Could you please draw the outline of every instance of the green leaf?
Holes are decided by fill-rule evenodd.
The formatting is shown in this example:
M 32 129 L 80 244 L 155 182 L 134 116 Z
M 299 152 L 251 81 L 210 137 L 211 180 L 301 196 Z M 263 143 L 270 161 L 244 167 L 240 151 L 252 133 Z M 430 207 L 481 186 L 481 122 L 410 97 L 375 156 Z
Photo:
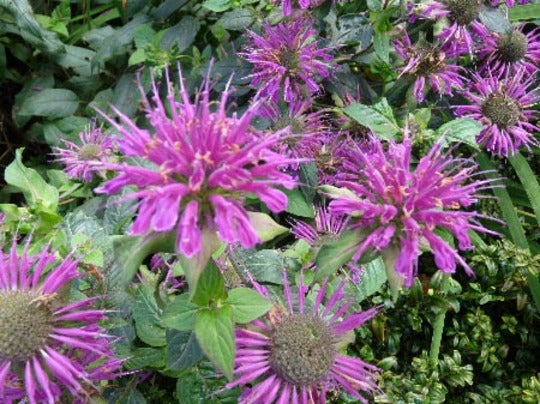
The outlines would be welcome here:
M 226 13 L 219 19 L 217 23 L 225 28 L 225 29 L 230 30 L 240 31 L 244 30 L 250 26 L 254 20 L 253 13 L 250 9 L 236 9 Z
M 130 352 L 130 356 L 126 363 L 126 367 L 131 370 L 147 368 L 147 367 L 160 368 L 165 366 L 166 362 L 165 353 L 165 349 L 161 348 L 157 349 L 148 347 L 141 347 L 139 348 L 135 348 Z
M 250 222 L 263 242 L 269 241 L 273 239 L 277 236 L 284 233 L 288 232 L 288 228 L 280 225 L 273 220 L 271 216 L 265 213 L 257 212 L 248 212 L 248 215 Z
M 79 102 L 78 96 L 72 91 L 65 89 L 43 89 L 42 91 L 28 95 L 23 100 L 18 111 L 18 115 L 23 116 L 41 116 L 51 118 L 63 118 L 74 114 L 78 108 Z
M 519 5 L 509 8 L 508 12 L 510 20 L 513 21 L 531 20 L 540 18 L 540 3 L 535 3 L 533 4 Z
M 190 16 L 184 16 L 179 23 L 167 29 L 160 43 L 160 48 L 170 50 L 174 44 L 177 44 L 179 52 L 183 52 L 191 46 L 200 29 L 200 23 L 197 18 Z
M 298 188 L 292 190 L 282 189 L 287 194 L 288 200 L 288 206 L 286 212 L 299 216 L 304 217 L 311 218 L 315 217 L 315 211 L 312 204 L 307 201 L 304 195 L 300 189 Z
M 23 147 L 16 150 L 15 160 L 5 169 L 4 176 L 6 183 L 20 190 L 24 195 L 27 203 L 32 206 L 41 203 L 46 209 L 55 210 L 58 204 L 59 198 L 59 194 L 57 189 L 46 182 L 34 169 L 28 168 L 22 163 L 22 157 Z
M 167 330 L 166 338 L 167 340 L 167 367 L 172 370 L 180 370 L 190 368 L 203 358 L 203 352 L 201 349 L 193 332 L 187 332 L 171 330 Z
M 213 260 L 210 260 L 199 279 L 195 291 L 192 296 L 192 302 L 200 306 L 207 306 L 211 303 L 223 298 L 226 296 L 225 283 L 222 275 L 219 269 Z
M 161 320 L 161 322 L 165 327 L 183 331 L 193 330 L 195 325 L 195 316 L 200 307 L 189 300 L 189 294 L 185 293 L 178 296 L 165 308 Z
M 223 372 L 228 379 L 232 381 L 233 375 L 234 361 L 236 352 L 233 317 L 233 309 L 229 306 L 223 306 L 219 309 L 204 309 L 197 313 L 195 328 L 195 332 L 201 348 L 218 369 Z
M 365 270 L 361 276 L 361 280 L 357 286 L 357 298 L 356 302 L 359 303 L 368 297 L 379 291 L 386 281 L 387 280 L 386 267 L 383 259 L 379 257 L 365 265 Z
M 218 12 L 222 12 L 228 10 L 231 6 L 231 0 L 207 0 L 203 2 L 202 6 L 207 9 L 211 11 Z
M 283 285 L 283 276 L 282 272 L 285 265 L 284 257 L 277 250 L 265 250 L 255 251 L 245 250 L 237 246 L 229 255 L 229 257 L 240 274 L 250 273 L 260 282 L 275 283 L 273 284 Z
M 518 153 L 508 158 L 508 159 L 514 168 L 519 178 L 528 197 L 536 217 L 538 225 L 540 226 L 540 186 L 533 171 L 525 158 L 520 154 Z
M 142 341 L 151 346 L 158 347 L 166 345 L 166 340 L 165 329 L 160 324 L 160 320 L 162 311 L 158 305 L 153 294 L 153 290 L 148 285 L 142 284 L 137 291 L 133 306 L 133 317 L 135 321 L 137 335 Z
M 383 139 L 388 140 L 394 139 L 396 134 L 400 132 L 400 128 L 384 115 L 373 108 L 369 106 L 358 103 L 354 103 L 345 108 L 344 111 L 348 116 L 370 129 L 377 135 Z
M 447 143 L 463 142 L 478 150 L 480 149 L 477 143 L 476 138 L 483 129 L 483 124 L 470 118 L 458 118 L 443 124 L 436 132 L 438 136 L 445 136 L 444 140 L 447 140 Z
M 380 57 L 385 63 L 390 63 L 389 56 L 389 38 L 387 32 L 380 32 L 379 30 L 375 30 L 374 34 L 373 41 L 374 46 L 376 55 Z
M 272 306 L 271 302 L 252 289 L 244 288 L 237 288 L 230 291 L 228 296 L 227 303 L 231 305 L 233 310 L 234 319 L 236 323 L 246 324 L 258 318 L 268 312 Z
M 25 41 L 48 53 L 60 53 L 63 49 L 63 45 L 53 32 L 49 31 L 42 27 L 36 19 L 30 3 L 26 0 L 0 0 L 0 11 L 4 14 L 5 10 L 12 14 L 19 33 Z
M 203 247 L 201 252 L 191 258 L 188 258 L 182 255 L 179 255 L 179 261 L 184 272 L 189 285 L 191 297 L 195 293 L 198 287 L 199 278 L 206 267 L 207 267 L 212 256 L 221 246 L 216 230 L 208 227 L 203 227 L 202 243 Z
M 317 267 L 315 279 L 318 280 L 322 279 L 333 274 L 344 265 L 351 261 L 352 258 L 357 251 L 363 239 L 362 234 L 357 231 L 349 231 L 343 233 L 338 240 L 329 243 L 322 246 L 316 258 L 316 267 Z
M 156 33 L 154 29 L 150 25 L 144 24 L 137 27 L 134 32 L 134 38 L 135 44 L 138 49 L 141 49 L 152 44 Z

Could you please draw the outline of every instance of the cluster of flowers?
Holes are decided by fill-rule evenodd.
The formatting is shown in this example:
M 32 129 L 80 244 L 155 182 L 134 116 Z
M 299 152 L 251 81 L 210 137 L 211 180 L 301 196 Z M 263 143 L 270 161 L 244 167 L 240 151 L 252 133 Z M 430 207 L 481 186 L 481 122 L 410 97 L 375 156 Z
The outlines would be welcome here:
M 538 143 L 533 133 L 539 129 L 534 122 L 537 115 L 532 106 L 540 99 L 534 85 L 540 59 L 540 28 L 525 32 L 523 27 L 511 27 L 505 32 L 491 32 L 480 20 L 482 0 L 441 0 L 411 8 L 412 19 L 446 19 L 446 25 L 432 44 L 422 39 L 413 44 L 406 30 L 402 33 L 404 38 L 395 42 L 396 53 L 405 60 L 405 66 L 400 69 L 400 74 L 414 79 L 414 96 L 422 103 L 429 88 L 440 94 L 452 96 L 457 89 L 472 104 L 454 106 L 456 115 L 474 119 L 485 125 L 477 140 L 490 152 L 496 155 L 508 157 L 524 146 L 528 149 Z M 477 72 L 458 66 L 460 57 L 469 54 L 478 65 Z M 516 4 L 511 0 L 506 2 L 510 7 Z M 500 1 L 493 1 L 495 6 Z
M 411 138 L 385 143 L 371 134 L 361 141 L 331 128 L 325 111 L 313 110 L 313 98 L 322 91 L 320 81 L 332 76 L 333 49 L 320 46 L 312 21 L 303 16 L 274 25 L 264 24 L 262 33 L 250 32 L 251 45 L 238 55 L 253 63 L 252 85 L 259 91 L 242 116 L 228 111 L 232 89 L 228 84 L 218 101 L 212 101 L 208 76 L 193 100 L 180 77 L 178 91 L 166 71 L 166 102 L 161 101 L 159 84 L 154 80 L 151 100 L 141 87 L 148 126 L 143 127 L 113 107 L 118 120 L 100 111 L 101 116 L 119 133 L 114 138 L 95 125 L 81 135 L 81 146 L 71 142 L 55 151 L 56 158 L 66 164 L 68 175 L 87 181 L 107 171 L 118 173 L 95 191 L 112 195 L 129 186 L 133 191 L 123 198 L 136 200 L 138 213 L 130 233 L 177 232 L 177 251 L 187 257 L 196 257 L 216 239 L 250 248 L 261 242 L 250 215 L 250 203 L 256 195 L 274 214 L 286 210 L 288 202 L 285 190 L 298 186 L 298 167 L 311 160 L 320 168 L 319 184 L 329 184 L 330 205 L 319 209 L 315 227 L 300 221 L 294 225 L 293 233 L 314 246 L 323 242 L 326 235 L 336 236 L 346 229 L 365 229 L 366 236 L 358 243 L 354 262 L 369 250 L 396 251 L 395 271 L 409 287 L 418 273 L 418 260 L 424 245 L 431 248 L 437 267 L 447 273 L 455 273 L 458 262 L 470 275 L 472 271 L 456 249 L 439 235 L 442 228 L 455 236 L 460 250 L 473 248 L 469 230 L 492 233 L 479 222 L 480 214 L 471 209 L 483 190 L 494 186 L 491 180 L 482 179 L 473 160 L 453 156 L 438 143 L 414 166 Z M 57 292 L 77 276 L 77 261 L 70 257 L 53 267 L 56 257 L 46 249 L 38 256 L 18 255 L 16 243 L 10 252 L 0 254 L 0 401 L 11 402 L 26 396 L 31 403 L 41 401 L 55 402 L 65 389 L 81 400 L 90 394 L 79 382 L 91 387 L 93 382 L 117 376 L 122 361 L 111 358 L 111 339 L 98 324 L 106 312 L 89 308 L 94 298 L 65 304 Z M 406 32 L 395 44 L 396 53 L 406 61 L 400 74 L 414 78 L 413 93 L 421 103 L 430 87 L 441 95 L 464 89 L 469 80 L 465 70 L 457 64 L 463 55 L 476 55 L 484 67 L 471 74 L 472 86 L 463 93 L 473 104 L 455 107 L 457 115 L 471 117 L 485 124 L 478 140 L 494 153 L 506 156 L 533 143 L 535 95 L 529 90 L 540 58 L 539 32 L 518 29 L 508 33 L 492 33 L 479 21 L 479 0 L 444 0 L 431 3 L 420 13 L 420 18 L 447 18 L 448 25 L 432 44 L 423 40 L 413 43 Z M 378 308 L 346 315 L 353 302 L 346 300 L 342 282 L 325 303 L 328 282 L 309 288 L 301 279 L 295 300 L 286 273 L 284 279 L 287 308 L 277 306 L 265 317 L 237 331 L 236 379 L 228 387 L 245 386 L 242 402 L 323 403 L 328 391 L 341 387 L 362 402 L 377 390 L 378 368 L 338 352 L 342 336 L 377 315 Z M 292 0 L 283 0 L 284 16 L 296 13 Z M 317 6 L 319 1 L 297 1 L 301 11 Z M 253 121 L 260 117 L 268 122 L 268 130 L 255 129 Z M 316 291 L 313 307 L 307 308 L 306 295 Z

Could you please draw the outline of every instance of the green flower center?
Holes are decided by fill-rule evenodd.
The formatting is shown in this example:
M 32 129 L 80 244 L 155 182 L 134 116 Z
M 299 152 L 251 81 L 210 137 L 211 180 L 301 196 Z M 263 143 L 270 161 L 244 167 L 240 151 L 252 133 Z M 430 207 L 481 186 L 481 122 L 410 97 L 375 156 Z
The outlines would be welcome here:
M 518 31 L 512 31 L 510 34 L 502 35 L 499 39 L 497 52 L 500 58 L 505 62 L 514 63 L 524 58 L 527 52 L 528 48 L 528 41 L 526 36 L 522 33 Z
M 45 346 L 54 325 L 54 319 L 52 307 L 52 303 L 55 295 L 44 295 L 33 292 L 22 291 L 12 292 L 1 291 L 0 294 L 0 358 L 6 358 L 9 360 L 18 360 L 23 361 L 28 359 Z
M 479 17 L 480 11 L 480 2 L 477 0 L 450 0 L 445 3 L 450 11 L 450 16 L 452 20 L 456 22 L 460 25 L 464 26 L 469 24 Z
M 334 344 L 332 331 L 328 325 L 318 317 L 304 314 L 294 314 L 284 318 L 276 327 L 272 336 L 272 345 L 270 359 L 270 363 L 274 371 L 281 377 L 290 383 L 297 386 L 312 385 L 324 380 L 329 373 L 334 361 L 336 352 Z
M 427 46 L 421 46 L 418 50 L 418 54 L 420 57 L 420 61 L 415 71 L 417 75 L 424 76 L 428 76 L 432 74 L 438 73 L 446 69 L 445 57 L 445 53 L 437 49 Z
M 481 108 L 483 113 L 492 123 L 496 124 L 499 128 L 504 129 L 515 125 L 519 120 L 521 113 L 520 107 L 517 101 L 510 97 L 504 94 L 491 94 L 484 102 Z
M 90 143 L 81 147 L 81 148 L 79 152 L 79 157 L 83 160 L 94 160 L 99 158 L 101 151 L 101 149 L 99 145 Z
M 294 50 L 287 47 L 282 49 L 279 55 L 279 59 L 282 65 L 288 69 L 289 73 L 294 72 L 298 70 L 300 65 L 300 60 L 298 52 Z

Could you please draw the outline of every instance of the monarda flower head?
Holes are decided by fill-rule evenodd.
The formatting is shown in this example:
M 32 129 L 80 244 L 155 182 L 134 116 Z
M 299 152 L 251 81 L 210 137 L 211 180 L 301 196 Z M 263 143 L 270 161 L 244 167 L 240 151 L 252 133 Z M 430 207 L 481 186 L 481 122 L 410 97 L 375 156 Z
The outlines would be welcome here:
M 303 161 L 315 160 L 317 153 L 323 146 L 328 137 L 329 126 L 325 121 L 325 111 L 321 110 L 314 112 L 309 112 L 311 104 L 305 101 L 295 101 L 288 104 L 285 111 L 281 111 L 280 107 L 276 104 L 272 102 L 266 103 L 261 109 L 260 115 L 271 122 L 271 130 L 278 131 L 288 128 L 287 133 L 282 136 L 276 150 L 281 153 Z M 298 168 L 299 162 L 292 165 L 293 170 Z
M 295 183 L 291 176 L 279 170 L 295 161 L 273 151 L 283 133 L 261 134 L 250 126 L 260 106 L 260 101 L 254 100 L 242 116 L 228 116 L 226 108 L 231 91 L 228 85 L 222 93 L 219 102 L 211 102 L 208 78 L 193 102 L 180 79 L 180 100 L 176 96 L 167 71 L 168 106 L 160 100 L 157 85 L 154 81 L 152 102 L 144 97 L 144 105 L 151 129 L 145 129 L 138 126 L 129 118 L 113 107 L 120 119 L 120 123 L 107 116 L 108 121 L 121 133 L 117 146 L 127 160 L 120 164 L 109 164 L 106 168 L 119 172 L 118 176 L 95 191 L 110 194 L 116 193 L 126 186 L 135 186 L 137 190 L 126 198 L 139 199 L 138 214 L 132 229 L 133 234 L 140 235 L 152 230 L 156 232 L 168 232 L 176 228 L 178 250 L 187 257 L 193 257 L 203 249 L 203 235 L 217 231 L 222 240 L 229 243 L 240 242 L 244 248 L 251 248 L 261 240 L 251 222 L 244 203 L 247 195 L 257 195 L 273 213 L 285 210 L 288 202 L 286 194 L 274 187 L 278 185 L 293 189 Z M 134 160 L 128 158 L 138 158 L 143 164 L 138 165 Z
M 228 384 L 229 388 L 245 385 L 250 385 L 242 395 L 240 403 L 295 403 L 304 404 L 324 402 L 328 391 L 342 388 L 352 396 L 362 402 L 367 403 L 366 397 L 379 390 L 376 384 L 379 369 L 355 357 L 349 357 L 340 353 L 339 345 L 343 342 L 344 335 L 372 319 L 378 312 L 377 308 L 349 315 L 345 314 L 353 302 L 345 301 L 344 282 L 340 284 L 324 306 L 323 302 L 327 293 L 327 281 L 323 283 L 316 296 L 313 309 L 306 308 L 306 298 L 307 286 L 303 284 L 301 275 L 296 307 L 290 286 L 285 274 L 285 292 L 288 305 L 286 309 L 271 310 L 265 319 L 257 320 L 248 328 L 242 328 L 237 331 L 237 355 L 235 365 L 238 379 Z
M 95 122 L 79 135 L 80 145 L 67 140 L 63 141 L 66 147 L 55 147 L 53 155 L 60 162 L 66 166 L 66 172 L 69 177 L 78 179 L 89 182 L 93 179 L 94 173 L 102 164 L 113 160 L 114 154 L 115 146 L 111 137 L 104 133 L 101 128 L 96 126 Z
M 28 243 L 21 255 L 17 251 L 17 245 L 14 241 L 10 252 L 4 254 L 0 250 L 0 403 L 10 403 L 20 400 L 31 403 L 59 403 L 63 397 L 70 402 L 87 402 L 91 391 L 96 389 L 94 383 L 115 378 L 123 361 L 115 358 L 111 346 L 111 338 L 98 323 L 105 318 L 105 311 L 92 308 L 95 299 L 91 298 L 67 303 L 63 297 L 71 281 L 78 276 L 77 271 L 78 262 L 69 257 L 59 263 L 47 247 L 39 255 L 28 255 Z
M 482 72 L 485 73 L 489 70 L 495 74 L 499 73 L 505 75 L 515 73 L 522 69 L 529 75 L 533 75 L 537 73 L 540 62 L 540 29 L 536 28 L 525 34 L 522 29 L 513 29 L 504 33 L 491 32 L 485 39 L 479 51 L 480 58 L 484 61 L 481 64 Z
M 436 143 L 425 157 L 421 158 L 415 169 L 411 166 L 412 154 L 411 140 L 407 136 L 402 143 L 390 142 L 386 150 L 378 138 L 373 136 L 371 150 L 366 152 L 359 148 L 351 151 L 348 163 L 343 169 L 349 174 L 348 180 L 338 181 L 337 185 L 346 188 L 340 192 L 330 191 L 330 196 L 337 198 L 329 203 L 330 213 L 351 216 L 351 228 L 366 228 L 366 235 L 358 244 L 358 249 L 352 260 L 357 261 L 370 248 L 388 253 L 395 252 L 395 273 L 405 280 L 406 286 L 411 286 L 418 269 L 418 259 L 421 253 L 421 245 L 427 243 L 431 247 L 437 267 L 446 273 L 454 273 L 458 262 L 468 274 L 472 274 L 472 270 L 453 247 L 437 233 L 437 229 L 446 229 L 456 237 L 461 250 L 473 248 L 468 230 L 492 233 L 477 221 L 482 215 L 474 211 L 464 211 L 477 201 L 477 192 L 490 187 L 490 180 L 475 179 L 476 164 L 472 160 L 453 158 L 449 152 L 443 155 L 441 143 Z
M 330 78 L 332 56 L 331 56 L 328 48 L 320 48 L 316 39 L 318 34 L 316 30 L 312 28 L 312 21 L 299 18 L 272 26 L 264 23 L 264 32 L 260 35 L 254 32 L 249 33 L 252 43 L 241 55 L 254 65 L 251 84 L 260 91 L 260 95 L 270 97 L 275 103 L 282 99 L 288 102 L 311 99 L 312 95 L 321 91 L 321 87 L 317 81 L 319 77 Z
M 318 206 L 316 209 L 316 213 L 314 226 L 304 221 L 295 221 L 293 224 L 292 232 L 297 239 L 302 239 L 312 246 L 319 246 L 326 242 L 337 238 L 345 229 L 349 219 L 347 216 L 343 216 L 331 215 L 327 208 L 324 206 Z
M 481 8 L 481 0 L 441 0 L 429 3 L 423 12 L 423 16 L 428 18 L 435 19 L 446 17 L 449 22 L 449 26 L 441 31 L 438 37 L 444 45 L 444 48 L 449 50 L 454 54 L 473 53 L 474 47 L 474 37 L 485 38 L 489 32 L 487 28 L 478 20 Z
M 510 76 L 495 75 L 490 74 L 485 78 L 477 74 L 472 75 L 474 80 L 470 90 L 463 93 L 471 101 L 471 105 L 461 105 L 456 107 L 456 114 L 474 119 L 482 123 L 484 128 L 476 140 L 481 144 L 485 145 L 488 151 L 496 155 L 509 156 L 515 154 L 522 145 L 530 150 L 530 146 L 539 144 L 533 135 L 540 130 L 533 122 L 537 121 L 538 112 L 533 108 L 540 98 L 531 87 L 536 77 L 524 78 L 525 71 L 521 70 Z
M 430 86 L 433 90 L 441 95 L 453 95 L 453 89 L 460 89 L 463 87 L 465 80 L 460 73 L 461 68 L 457 65 L 452 63 L 448 60 L 448 55 L 437 46 L 423 41 L 413 45 L 407 33 L 403 32 L 403 38 L 395 42 L 395 49 L 398 55 L 404 59 L 406 65 L 400 68 L 400 75 L 407 75 L 414 78 L 414 83 L 413 92 L 418 101 L 422 102 L 427 91 L 426 87 Z

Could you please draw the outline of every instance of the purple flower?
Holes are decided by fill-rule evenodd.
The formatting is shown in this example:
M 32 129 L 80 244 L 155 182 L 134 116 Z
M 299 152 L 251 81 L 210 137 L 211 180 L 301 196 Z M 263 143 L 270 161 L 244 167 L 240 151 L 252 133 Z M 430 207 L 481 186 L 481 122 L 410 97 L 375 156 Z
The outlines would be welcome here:
M 67 148 L 55 147 L 53 155 L 56 156 L 56 160 L 65 165 L 68 177 L 73 178 L 77 178 L 89 182 L 93 179 L 93 172 L 100 170 L 101 165 L 95 162 L 103 163 L 112 161 L 114 153 L 115 147 L 111 138 L 102 131 L 102 128 L 96 126 L 95 121 L 91 127 L 86 128 L 79 136 L 80 140 L 80 145 L 67 140 L 62 140 Z
M 488 30 L 478 19 L 481 7 L 481 0 L 442 0 L 429 3 L 423 13 L 423 16 L 432 19 L 439 19 L 445 17 L 449 20 L 449 26 L 441 31 L 438 37 L 443 44 L 443 49 L 450 51 L 454 54 L 473 53 L 474 47 L 474 37 L 477 36 L 483 39 L 490 34 Z
M 274 187 L 278 185 L 292 189 L 296 184 L 291 176 L 279 170 L 295 161 L 272 150 L 280 140 L 281 132 L 265 135 L 252 128 L 251 123 L 259 109 L 260 101 L 255 100 L 240 118 L 235 114 L 228 116 L 226 109 L 231 90 L 227 85 L 219 102 L 211 101 L 208 78 L 193 102 L 180 79 L 180 101 L 176 99 L 167 71 L 168 106 L 160 100 L 158 87 L 154 81 L 152 103 L 144 96 L 144 105 L 151 129 L 142 128 L 118 110 L 113 108 L 120 119 L 120 123 L 106 116 L 107 120 L 120 132 L 119 149 L 127 160 L 120 164 L 108 164 L 107 168 L 117 171 L 119 175 L 95 191 L 110 194 L 116 193 L 126 186 L 135 186 L 137 190 L 125 198 L 139 199 L 138 215 L 133 225 L 132 234 L 140 235 L 152 230 L 156 232 L 168 232 L 176 228 L 178 250 L 189 258 L 201 252 L 205 234 L 217 231 L 222 240 L 229 243 L 240 242 L 246 249 L 254 246 L 261 241 L 251 222 L 244 201 L 249 194 L 256 194 L 273 213 L 285 210 L 288 202 L 285 193 Z M 142 164 L 138 165 L 132 158 L 137 158 Z
M 464 211 L 477 201 L 477 192 L 490 187 L 491 180 L 475 180 L 476 164 L 471 160 L 454 158 L 448 153 L 443 155 L 440 143 L 435 144 L 426 156 L 422 157 L 414 170 L 411 166 L 412 154 L 411 140 L 407 137 L 402 143 L 390 142 L 386 151 L 380 140 L 373 135 L 371 151 L 366 152 L 358 148 L 350 152 L 350 158 L 343 170 L 349 179 L 338 181 L 338 185 L 347 188 L 339 195 L 330 195 L 335 198 L 329 205 L 331 214 L 351 216 L 352 228 L 364 228 L 367 235 L 359 244 L 353 261 L 357 261 L 370 247 L 379 250 L 397 251 L 395 270 L 405 281 L 406 286 L 411 286 L 417 270 L 421 247 L 426 242 L 431 247 L 437 267 L 447 273 L 454 273 L 459 262 L 468 274 L 472 274 L 472 270 L 453 247 L 438 234 L 437 229 L 446 229 L 456 237 L 461 250 L 473 248 L 468 231 L 473 230 L 494 234 L 476 220 L 483 215 L 473 211 Z
M 10 403 L 24 398 L 31 403 L 58 403 L 63 395 L 77 402 L 89 401 L 88 389 L 96 389 L 94 382 L 115 378 L 123 361 L 115 358 L 110 346 L 111 338 L 98 323 L 105 318 L 105 311 L 92 308 L 95 298 L 66 302 L 63 291 L 77 275 L 78 261 L 68 257 L 58 264 L 55 256 L 47 247 L 38 255 L 28 255 L 29 242 L 20 255 L 17 251 L 18 243 L 14 242 L 9 253 L 0 253 L 0 401 Z
M 426 86 L 430 86 L 439 94 L 453 95 L 452 89 L 460 89 L 464 86 L 465 78 L 460 75 L 461 67 L 448 61 L 448 55 L 437 46 L 424 41 L 418 43 L 413 45 L 406 31 L 403 31 L 403 38 L 395 41 L 395 49 L 398 55 L 404 59 L 406 63 L 405 67 L 400 68 L 400 75 L 406 74 L 410 76 L 414 79 L 414 96 L 421 102 L 424 100 L 426 92 Z
M 504 75 L 515 73 L 523 68 L 528 75 L 533 75 L 537 73 L 540 62 L 540 28 L 537 28 L 525 34 L 522 29 L 515 29 L 506 33 L 499 33 L 493 32 L 486 37 L 479 52 L 480 58 L 483 59 L 482 66 L 482 72 L 485 73 L 489 70 L 494 73 L 500 73 Z
M 253 45 L 239 54 L 254 65 L 254 71 L 252 75 L 252 85 L 260 90 L 261 96 L 267 96 L 277 103 L 281 98 L 289 102 L 310 99 L 313 94 L 321 92 L 321 87 L 317 81 L 318 77 L 330 78 L 331 62 L 333 58 L 330 54 L 328 48 L 320 48 L 316 39 L 319 32 L 312 28 L 312 21 L 300 18 L 282 23 L 273 26 L 264 23 L 264 33 L 260 35 L 253 32 L 249 33 Z
M 299 160 L 291 165 L 293 169 L 298 169 L 299 162 L 303 160 L 315 160 L 317 154 L 324 144 L 328 136 L 329 128 L 325 121 L 325 111 L 321 110 L 314 112 L 308 112 L 310 108 L 310 103 L 303 101 L 293 101 L 288 106 L 287 111 L 282 112 L 277 104 L 270 102 L 264 105 L 261 109 L 260 115 L 265 118 L 270 120 L 272 124 L 270 129 L 277 131 L 287 128 L 288 135 L 282 135 L 280 141 L 276 146 L 275 150 L 282 154 L 286 155 Z
M 311 7 L 315 7 L 322 3 L 323 0 L 297 0 L 298 6 L 303 10 L 307 9 Z M 285 16 L 289 16 L 292 14 L 293 4 L 293 0 L 279 0 L 281 7 Z M 270 0 L 271 3 L 276 3 L 277 0 Z
M 308 310 L 306 306 L 306 294 L 308 287 L 304 285 L 301 276 L 297 299 L 298 307 L 294 309 L 294 298 L 285 273 L 285 292 L 289 308 L 273 309 L 264 319 L 253 322 L 250 328 L 242 328 L 237 331 L 237 355 L 235 365 L 238 379 L 228 384 L 229 388 L 248 384 L 252 386 L 244 391 L 240 403 L 264 402 L 269 403 L 296 403 L 303 404 L 325 402 L 327 391 L 341 387 L 354 397 L 362 402 L 367 403 L 366 395 L 379 390 L 376 384 L 379 369 L 355 357 L 349 357 L 340 353 L 339 344 L 342 336 L 372 319 L 378 312 L 377 308 L 349 315 L 345 314 L 354 301 L 345 301 L 344 280 L 338 287 L 324 307 L 322 303 L 327 293 L 327 280 L 321 287 L 316 296 L 313 308 Z
M 297 239 L 302 239 L 309 243 L 312 246 L 317 246 L 322 244 L 330 239 L 335 239 L 341 234 L 346 227 L 348 220 L 348 216 L 341 216 L 331 215 L 326 207 L 322 206 L 318 206 L 316 210 L 315 223 L 315 227 L 303 221 L 295 221 L 292 230 L 292 232 Z
M 463 94 L 471 101 L 472 105 L 461 105 L 456 107 L 456 114 L 474 119 L 482 123 L 484 127 L 477 140 L 480 144 L 484 144 L 488 151 L 496 155 L 506 156 L 513 155 L 522 145 L 530 150 L 530 146 L 539 144 L 533 135 L 540 130 L 533 122 L 537 120 L 538 113 L 533 107 L 540 98 L 533 88 L 529 88 L 534 84 L 534 76 L 524 79 L 525 70 L 521 70 L 511 76 L 494 75 L 490 73 L 485 79 L 477 74 L 473 75 L 474 81 L 470 89 Z

